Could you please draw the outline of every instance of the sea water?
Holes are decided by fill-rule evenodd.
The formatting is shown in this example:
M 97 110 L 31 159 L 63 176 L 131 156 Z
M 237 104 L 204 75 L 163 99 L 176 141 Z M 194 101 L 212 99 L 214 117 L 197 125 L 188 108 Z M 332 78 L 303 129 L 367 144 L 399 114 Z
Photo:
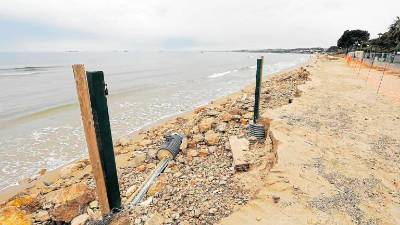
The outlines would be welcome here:
M 264 76 L 302 64 L 309 59 L 309 55 L 293 54 L 267 54 L 224 52 L 65 52 L 61 53 L 0 53 L 0 190 L 21 180 L 35 175 L 41 168 L 54 169 L 79 158 L 87 156 L 86 144 L 82 126 L 72 69 L 72 64 L 85 64 L 87 71 L 103 71 L 109 91 L 108 102 L 112 134 L 114 139 L 127 135 L 147 125 L 167 117 L 187 111 L 215 99 L 237 91 L 255 80 L 256 58 L 264 54 Z

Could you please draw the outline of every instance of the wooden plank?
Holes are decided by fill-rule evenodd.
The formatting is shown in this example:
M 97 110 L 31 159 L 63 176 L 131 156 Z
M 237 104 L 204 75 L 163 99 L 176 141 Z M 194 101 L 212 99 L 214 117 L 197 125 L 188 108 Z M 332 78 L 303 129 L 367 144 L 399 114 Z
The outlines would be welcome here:
M 119 209 L 121 206 L 121 201 L 116 166 L 110 125 L 106 94 L 105 93 L 105 88 L 104 75 L 102 71 L 95 72 L 86 72 L 92 109 L 92 113 L 99 151 L 105 177 L 105 183 L 107 192 L 109 208 L 112 209 Z
M 108 198 L 107 194 L 105 176 L 101 162 L 99 148 L 96 136 L 93 117 L 91 107 L 90 96 L 88 88 L 87 78 L 85 69 L 83 65 L 80 64 L 72 66 L 74 75 L 81 112 L 82 121 L 85 133 L 86 140 L 89 153 L 89 156 L 92 167 L 92 169 L 96 184 L 96 190 L 102 213 L 106 214 L 110 213 L 110 208 L 108 202 Z
M 239 138 L 236 136 L 229 136 L 229 141 L 232 153 L 233 159 L 233 164 L 235 171 L 246 171 L 248 170 L 250 165 L 245 156 L 245 152 L 247 151 L 248 153 L 249 149 L 249 142 L 247 139 L 243 138 Z

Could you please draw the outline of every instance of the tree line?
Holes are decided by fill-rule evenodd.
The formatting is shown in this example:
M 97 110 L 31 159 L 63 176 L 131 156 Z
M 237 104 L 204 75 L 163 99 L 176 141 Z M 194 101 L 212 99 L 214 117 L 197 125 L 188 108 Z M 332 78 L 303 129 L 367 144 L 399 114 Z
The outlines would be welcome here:
M 363 30 L 346 30 L 341 36 L 338 40 L 336 46 L 332 46 L 326 51 L 331 52 L 348 52 L 354 50 L 359 50 L 381 52 L 395 52 L 400 51 L 400 17 L 396 17 L 395 21 L 391 24 L 386 32 L 377 34 L 379 37 L 374 39 L 370 39 L 370 32 Z

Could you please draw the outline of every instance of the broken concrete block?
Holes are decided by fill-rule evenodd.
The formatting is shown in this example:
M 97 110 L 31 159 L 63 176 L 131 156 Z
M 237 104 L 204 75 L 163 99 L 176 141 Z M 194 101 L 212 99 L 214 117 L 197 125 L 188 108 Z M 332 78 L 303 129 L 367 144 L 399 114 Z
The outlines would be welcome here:
M 249 164 L 246 160 L 245 153 L 247 151 L 249 151 L 249 142 L 247 139 L 243 138 L 239 138 L 236 136 L 229 136 L 229 141 L 232 153 L 233 159 L 233 165 L 235 169 L 235 171 L 247 171 L 249 168 Z

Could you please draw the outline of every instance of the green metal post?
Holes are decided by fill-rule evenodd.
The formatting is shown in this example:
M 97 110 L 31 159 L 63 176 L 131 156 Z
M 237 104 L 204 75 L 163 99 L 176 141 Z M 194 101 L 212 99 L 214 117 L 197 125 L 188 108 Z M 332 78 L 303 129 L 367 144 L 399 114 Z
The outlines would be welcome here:
M 95 72 L 86 72 L 89 91 L 94 124 L 96 135 L 96 140 L 99 147 L 100 159 L 104 170 L 106 187 L 109 206 L 110 209 L 121 209 L 121 201 L 116 166 L 111 133 L 106 95 L 105 92 L 105 88 L 104 75 L 102 71 L 97 71 Z
M 259 111 L 260 97 L 261 87 L 262 75 L 263 61 L 263 57 L 257 59 L 257 64 L 256 79 L 255 98 L 254 109 L 253 120 L 254 124 L 256 124 L 259 117 Z

